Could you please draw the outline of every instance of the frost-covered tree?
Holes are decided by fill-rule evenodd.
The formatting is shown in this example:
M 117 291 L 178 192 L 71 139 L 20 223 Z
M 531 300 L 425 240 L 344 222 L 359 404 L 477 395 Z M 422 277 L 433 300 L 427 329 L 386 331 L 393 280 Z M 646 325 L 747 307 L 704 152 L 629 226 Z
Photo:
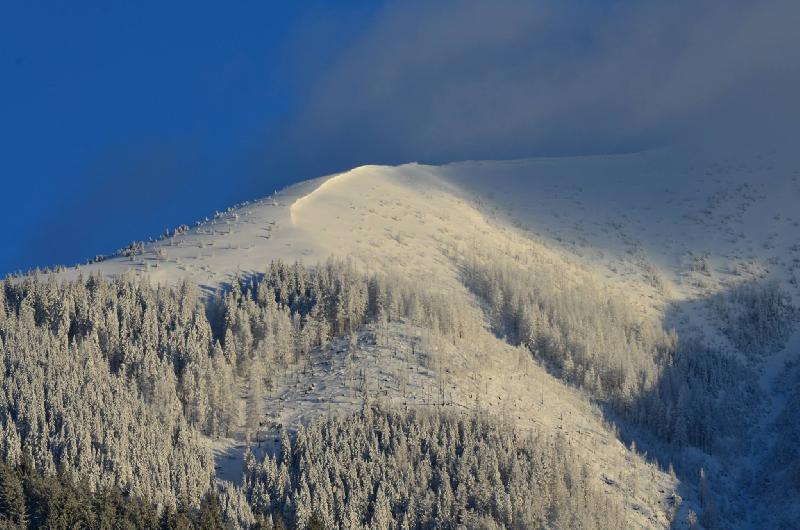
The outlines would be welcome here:
M 290 437 L 284 432 L 280 453 L 259 463 L 250 458 L 247 464 L 244 491 L 252 506 L 259 506 L 256 517 L 289 517 L 298 528 L 310 527 L 314 519 L 325 522 L 326 527 L 395 529 L 402 528 L 446 527 L 492 525 L 498 528 L 533 528 L 556 527 L 607 528 L 625 527 L 624 515 L 599 492 L 584 468 L 574 464 L 577 457 L 563 439 L 523 434 L 480 417 L 459 417 L 445 413 L 401 412 L 379 407 L 365 407 L 359 414 L 319 419 Z

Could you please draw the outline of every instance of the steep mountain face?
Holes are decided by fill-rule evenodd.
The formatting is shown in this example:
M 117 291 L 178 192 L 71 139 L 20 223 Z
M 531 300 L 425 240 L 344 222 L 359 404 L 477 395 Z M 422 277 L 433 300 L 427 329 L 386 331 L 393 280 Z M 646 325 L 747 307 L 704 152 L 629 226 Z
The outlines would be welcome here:
M 184 412 L 170 422 L 191 424 L 215 455 L 217 476 L 231 521 L 244 527 L 269 514 L 308 524 L 316 512 L 329 524 L 341 524 L 345 515 L 364 525 L 400 524 L 408 514 L 405 492 L 373 491 L 348 504 L 299 473 L 300 466 L 336 466 L 324 452 L 330 432 L 350 441 L 366 435 L 330 417 L 392 424 L 385 437 L 368 435 L 379 461 L 394 461 L 393 448 L 419 442 L 402 434 L 404 422 L 383 409 L 443 414 L 439 419 L 407 419 L 429 426 L 440 439 L 490 417 L 498 432 L 484 438 L 503 441 L 528 432 L 538 441 L 520 442 L 520 451 L 545 452 L 543 438 L 557 440 L 580 465 L 561 486 L 538 484 L 540 496 L 555 499 L 574 486 L 585 489 L 592 504 L 572 511 L 604 509 L 631 528 L 686 527 L 696 520 L 706 527 L 790 526 L 800 508 L 796 401 L 800 283 L 800 164 L 769 153 L 725 160 L 676 150 L 619 156 L 424 165 L 368 166 L 296 185 L 265 199 L 243 204 L 190 227 L 180 227 L 158 241 L 133 245 L 106 260 L 57 272 L 56 279 L 74 281 L 97 274 L 138 284 L 177 286 L 186 280 L 199 286 L 208 321 L 191 355 L 200 359 L 193 373 L 167 340 L 152 349 L 172 376 Z M 515 526 L 514 515 L 552 525 L 566 506 L 555 501 L 538 511 L 497 500 L 462 499 L 475 524 Z M 188 372 L 199 381 L 214 380 L 219 365 L 233 396 L 209 398 L 210 407 L 225 411 L 224 420 L 204 411 L 200 422 L 185 383 Z M 509 495 L 542 469 L 529 470 L 508 451 L 488 457 L 500 461 L 495 489 Z M 457 466 L 447 470 L 450 486 L 433 477 L 429 485 L 437 501 L 414 510 L 431 512 L 458 492 Z M 410 468 L 441 475 L 435 458 L 408 459 Z M 558 524 L 602 527 L 612 520 L 591 518 Z M 441 508 L 441 517 L 454 521 L 468 516 Z M 377 402 L 379 421 L 363 412 Z M 387 475 L 408 473 L 405 460 Z M 202 310 L 183 319 L 196 327 Z M 387 472 L 385 467 L 361 472 L 373 477 Z M 292 430 L 288 450 L 280 432 Z M 565 452 L 558 448 L 552 462 L 563 461 Z M 292 345 L 280 345 L 284 327 Z M 141 295 L 144 316 L 150 295 Z M 460 446 L 443 444 L 442 455 Z M 98 356 L 108 355 L 98 338 Z M 520 477 L 505 476 L 520 465 Z M 428 487 L 421 482 L 412 498 Z

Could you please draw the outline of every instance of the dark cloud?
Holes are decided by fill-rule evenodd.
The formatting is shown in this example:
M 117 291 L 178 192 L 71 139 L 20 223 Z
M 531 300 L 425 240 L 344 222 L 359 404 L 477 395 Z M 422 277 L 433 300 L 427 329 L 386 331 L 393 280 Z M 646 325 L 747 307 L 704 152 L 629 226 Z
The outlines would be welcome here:
M 618 3 L 474 1 L 404 2 L 387 5 L 370 28 L 323 71 L 308 94 L 302 110 L 282 133 L 280 153 L 303 166 L 303 153 L 314 153 L 305 166 L 348 165 L 367 162 L 434 161 L 634 150 L 670 142 L 722 135 L 781 135 L 800 115 L 795 102 L 798 86 L 800 4 L 789 0 L 694 2 L 680 0 L 673 2 L 622 2 Z

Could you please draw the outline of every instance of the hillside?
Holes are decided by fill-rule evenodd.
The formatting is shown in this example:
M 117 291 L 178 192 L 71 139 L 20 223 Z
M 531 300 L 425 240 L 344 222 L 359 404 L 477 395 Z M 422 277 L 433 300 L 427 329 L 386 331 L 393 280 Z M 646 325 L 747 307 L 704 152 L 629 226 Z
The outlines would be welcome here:
M 356 412 L 369 400 L 404 409 L 437 409 L 486 415 L 514 429 L 562 438 L 588 467 L 590 481 L 636 528 L 686 527 L 689 511 L 699 513 L 705 526 L 746 526 L 767 520 L 769 506 L 781 508 L 787 521 L 797 511 L 797 469 L 769 478 L 764 462 L 779 455 L 791 461 L 797 442 L 784 435 L 798 416 L 792 408 L 799 342 L 796 307 L 800 302 L 800 165 L 770 154 L 723 159 L 683 151 L 659 151 L 629 155 L 458 163 L 443 165 L 367 166 L 295 185 L 266 198 L 243 204 L 102 261 L 58 272 L 64 281 L 92 275 L 146 279 L 151 285 L 178 285 L 186 279 L 200 287 L 202 299 L 211 300 L 236 283 L 262 277 L 271 261 L 300 262 L 311 267 L 335 257 L 359 273 L 385 279 L 391 286 L 430 297 L 424 317 L 375 318 L 312 349 L 304 362 L 292 361 L 270 376 L 270 390 L 255 395 L 247 373 L 236 381 L 242 420 L 226 436 L 206 438 L 216 457 L 217 477 L 239 485 L 249 439 L 258 458 L 266 447 L 277 453 L 281 427 L 297 428 L 321 417 Z M 248 417 L 256 398 L 262 421 Z M 452 326 L 428 314 L 452 314 Z M 769 501 L 762 512 L 754 509 L 761 498 Z

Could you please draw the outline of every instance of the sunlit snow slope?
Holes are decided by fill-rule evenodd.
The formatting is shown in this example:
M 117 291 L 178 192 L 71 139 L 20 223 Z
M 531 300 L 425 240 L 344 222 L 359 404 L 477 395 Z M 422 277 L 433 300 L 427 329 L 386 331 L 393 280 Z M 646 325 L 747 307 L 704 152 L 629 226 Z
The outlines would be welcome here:
M 294 185 L 270 197 L 235 207 L 193 227 L 186 233 L 145 245 L 144 256 L 117 257 L 79 268 L 85 275 L 97 269 L 113 276 L 128 271 L 149 276 L 155 283 L 190 278 L 202 285 L 215 286 L 227 281 L 237 272 L 263 272 L 266 263 L 272 259 L 303 260 L 308 265 L 332 255 L 353 257 L 374 270 L 389 265 L 429 278 L 435 273 L 448 273 L 448 260 L 441 257 L 448 248 L 488 242 L 498 246 L 520 236 L 559 252 L 566 251 L 587 266 L 597 267 L 603 275 L 631 286 L 636 285 L 650 301 L 701 295 L 749 277 L 769 276 L 796 287 L 800 273 L 795 258 L 799 257 L 800 213 L 796 212 L 800 189 L 800 165 L 763 155 L 739 159 L 677 157 L 669 151 L 629 155 L 457 163 L 441 166 L 410 164 L 395 167 L 367 166 Z M 659 296 L 649 290 L 652 274 L 661 275 L 664 293 Z M 703 258 L 709 265 L 708 274 L 693 276 L 695 262 Z

